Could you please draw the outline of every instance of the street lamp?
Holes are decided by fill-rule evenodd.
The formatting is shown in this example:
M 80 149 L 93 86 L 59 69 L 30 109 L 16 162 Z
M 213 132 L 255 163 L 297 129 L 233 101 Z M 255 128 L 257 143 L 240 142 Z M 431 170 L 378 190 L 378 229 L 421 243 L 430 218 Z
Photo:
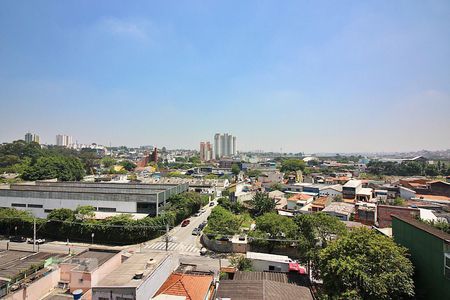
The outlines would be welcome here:
M 91 237 L 92 245 L 94 242 L 94 238 L 95 234 L 93 233 L 92 232 Z

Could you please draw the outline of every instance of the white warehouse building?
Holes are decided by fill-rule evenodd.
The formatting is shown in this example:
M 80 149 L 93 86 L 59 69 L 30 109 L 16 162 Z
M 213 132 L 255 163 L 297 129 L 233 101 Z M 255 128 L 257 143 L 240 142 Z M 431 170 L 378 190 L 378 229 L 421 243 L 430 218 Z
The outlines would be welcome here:
M 141 184 L 119 183 L 96 183 L 74 182 L 40 182 L 38 181 L 34 183 L 20 184 L 13 184 L 0 188 L 0 207 L 5 208 L 14 208 L 29 211 L 36 217 L 43 218 L 54 209 L 67 208 L 75 210 L 78 206 L 84 206 L 89 205 L 94 207 L 98 212 L 125 213 L 144 213 L 153 216 L 158 215 L 170 196 L 181 193 L 188 190 L 188 184 Z

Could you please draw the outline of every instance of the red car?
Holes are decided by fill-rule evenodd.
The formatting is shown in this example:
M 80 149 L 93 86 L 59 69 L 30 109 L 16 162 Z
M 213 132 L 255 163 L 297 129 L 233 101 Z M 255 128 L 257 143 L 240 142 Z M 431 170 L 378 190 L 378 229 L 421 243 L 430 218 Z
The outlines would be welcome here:
M 186 219 L 182 221 L 181 226 L 182 227 L 184 227 L 190 224 L 190 220 L 188 219 Z

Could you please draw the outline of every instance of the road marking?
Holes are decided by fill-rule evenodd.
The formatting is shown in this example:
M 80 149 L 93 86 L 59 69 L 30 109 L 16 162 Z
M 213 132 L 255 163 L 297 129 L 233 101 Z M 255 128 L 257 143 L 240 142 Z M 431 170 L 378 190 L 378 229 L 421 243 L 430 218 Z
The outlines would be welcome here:
M 199 249 L 194 245 L 186 245 L 179 243 L 168 242 L 168 249 L 169 251 L 173 251 L 177 250 L 185 252 L 190 252 L 195 253 L 199 251 Z M 146 249 L 159 250 L 165 250 L 166 248 L 166 243 L 164 242 L 158 242 L 145 246 Z

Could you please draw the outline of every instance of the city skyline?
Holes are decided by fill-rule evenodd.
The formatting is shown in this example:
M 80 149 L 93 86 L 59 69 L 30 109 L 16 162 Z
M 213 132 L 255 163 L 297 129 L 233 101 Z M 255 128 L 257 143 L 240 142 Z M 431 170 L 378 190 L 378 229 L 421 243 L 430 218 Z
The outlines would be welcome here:
M 450 79 L 450 1 L 390 1 L 333 3 L 318 1 L 311 3 L 266 1 L 208 3 L 192 1 L 176 4 L 139 1 L 125 7 L 122 2 L 57 2 L 23 3 L 11 1 L 0 3 L 0 103 L 3 113 L 0 143 L 21 139 L 29 131 L 39 135 L 41 143 L 53 144 L 56 134 L 64 132 L 84 144 L 91 143 L 134 146 L 149 144 L 174 148 L 198 149 L 198 142 L 209 138 L 217 132 L 230 132 L 239 137 L 239 151 L 258 149 L 277 152 L 383 152 L 449 149 Z

